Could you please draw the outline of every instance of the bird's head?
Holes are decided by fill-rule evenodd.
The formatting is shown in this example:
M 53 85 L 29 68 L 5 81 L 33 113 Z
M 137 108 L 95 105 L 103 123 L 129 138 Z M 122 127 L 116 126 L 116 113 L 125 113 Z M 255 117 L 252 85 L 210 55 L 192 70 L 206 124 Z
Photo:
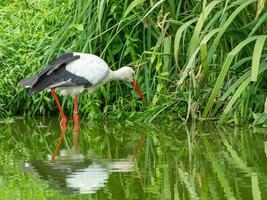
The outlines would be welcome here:
M 120 74 L 120 79 L 123 80 L 131 82 L 134 80 L 135 76 L 135 71 L 131 68 L 127 66 L 124 66 L 117 70 L 118 74 Z
M 146 102 L 145 98 L 138 84 L 135 79 L 135 71 L 131 68 L 127 66 L 123 66 L 125 67 L 122 67 L 116 71 L 115 72 L 115 77 L 116 77 L 115 79 L 127 81 L 131 82 L 134 88 L 138 94 L 141 99 L 145 102 Z

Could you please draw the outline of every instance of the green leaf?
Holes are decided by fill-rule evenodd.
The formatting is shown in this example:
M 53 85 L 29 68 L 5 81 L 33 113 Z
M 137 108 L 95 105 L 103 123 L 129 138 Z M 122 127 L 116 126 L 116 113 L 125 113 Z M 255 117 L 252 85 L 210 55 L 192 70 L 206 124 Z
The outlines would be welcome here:
M 252 194 L 253 200 L 261 200 L 261 193 L 259 188 L 259 184 L 258 177 L 256 172 L 252 172 L 254 173 L 251 173 L 251 180 L 252 190 Z
M 252 60 L 252 66 L 251 79 L 252 81 L 256 81 L 257 80 L 259 65 L 261 57 L 262 51 L 266 38 L 266 36 L 260 36 L 256 41 L 256 43 L 254 49 Z
M 208 55 L 207 50 L 207 42 L 217 33 L 218 33 L 220 29 L 215 29 L 211 31 L 206 35 L 204 37 L 200 44 L 201 61 L 201 62 L 203 66 L 204 71 L 204 75 L 208 75 L 207 74 L 209 70 L 208 69 L 208 64 L 207 59 Z
M 223 65 L 220 73 L 217 79 L 214 87 L 212 91 L 209 99 L 204 110 L 203 115 L 202 113 L 202 118 L 206 118 L 210 110 L 214 103 L 214 101 L 219 92 L 219 91 L 223 85 L 225 77 L 228 71 L 234 57 L 241 49 L 249 43 L 258 38 L 258 36 L 254 36 L 249 38 L 248 38 L 236 46 L 227 56 L 225 61 Z
M 266 22 L 267 18 L 267 13 L 265 13 L 255 22 L 257 22 L 253 27 L 249 35 L 248 34 L 249 37 L 253 35 L 258 29 L 260 27 L 261 27 L 262 24 Z
M 142 17 L 140 21 L 143 21 L 153 10 L 165 1 L 166 0 L 161 0 L 159 1 L 153 5 L 151 9 Z
M 256 114 L 255 114 L 254 118 L 253 125 L 261 125 L 265 123 L 266 123 L 267 119 L 267 113 L 258 113 Z
M 242 83 L 236 91 L 235 93 L 227 105 L 222 114 L 220 118 L 220 122 L 224 122 L 222 121 L 226 118 L 225 117 L 229 112 L 232 108 L 232 107 L 238 98 L 241 94 L 246 88 L 248 84 L 249 84 L 251 80 L 250 81 L 250 77 L 243 82 Z
M 131 2 L 131 3 L 127 8 L 123 16 L 124 18 L 136 7 L 144 3 L 144 0 L 135 0 Z
M 168 72 L 168 69 L 170 61 L 171 45 L 171 37 L 168 37 L 164 39 L 164 59 L 163 72 Z
M 196 59 L 197 59 L 196 57 L 199 51 L 199 47 L 198 47 L 190 58 L 181 76 L 181 77 L 177 83 L 177 86 L 180 86 L 188 75 L 191 70 L 193 70 L 194 67 L 196 63 Z
M 212 1 L 212 2 L 207 5 L 207 6 L 203 11 L 199 17 L 196 25 L 194 31 L 193 35 L 190 41 L 188 52 L 189 58 L 191 57 L 197 47 L 199 42 L 200 42 L 200 33 L 203 26 L 205 22 L 205 21 L 210 13 L 214 8 L 215 6 L 221 2 L 222 1 Z
M 256 19 L 257 19 L 259 15 L 260 15 L 264 8 L 265 2 L 265 0 L 258 0 L 257 8 Z
M 248 76 L 242 83 L 236 91 L 231 99 L 224 110 L 220 118 L 220 122 L 223 122 L 226 116 L 230 111 L 231 110 L 232 110 L 234 104 L 240 95 L 245 89 L 250 82 L 251 80 L 251 78 L 247 72 L 247 76 Z M 259 73 L 260 75 L 263 71 L 267 70 L 267 63 L 262 63 L 264 64 L 261 64 L 259 69 Z
M 177 66 L 179 66 L 178 62 L 179 58 L 178 56 L 179 52 L 180 42 L 183 32 L 192 24 L 197 21 L 197 18 L 193 18 L 195 19 L 192 19 L 185 23 L 180 27 L 179 28 L 176 33 L 175 35 L 174 44 L 174 55 L 175 61 Z
M 217 37 L 215 39 L 209 51 L 209 53 L 211 56 L 209 58 L 209 64 L 212 58 L 212 55 L 216 52 L 217 48 L 223 34 L 224 34 L 228 27 L 239 13 L 250 4 L 256 1 L 257 0 L 249 0 L 245 1 L 232 13 L 224 24 L 220 28 L 220 30 Z

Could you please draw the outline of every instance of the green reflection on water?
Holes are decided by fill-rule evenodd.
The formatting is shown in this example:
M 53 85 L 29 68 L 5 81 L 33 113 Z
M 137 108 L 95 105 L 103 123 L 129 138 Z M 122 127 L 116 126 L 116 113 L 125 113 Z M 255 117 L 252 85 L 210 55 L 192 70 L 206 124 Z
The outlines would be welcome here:
M 74 141 L 71 123 L 62 143 L 61 152 L 57 157 L 55 162 L 51 162 L 48 158 L 53 153 L 60 132 L 58 119 L 54 118 L 24 120 L 20 118 L 9 124 L 0 124 L 0 199 L 261 199 L 267 199 L 267 148 L 266 129 L 262 128 L 232 127 L 217 127 L 210 124 L 198 125 L 194 124 L 186 125 L 176 123 L 165 125 L 150 125 L 125 123 L 107 124 L 87 123 L 82 120 L 78 138 L 78 147 L 74 149 Z

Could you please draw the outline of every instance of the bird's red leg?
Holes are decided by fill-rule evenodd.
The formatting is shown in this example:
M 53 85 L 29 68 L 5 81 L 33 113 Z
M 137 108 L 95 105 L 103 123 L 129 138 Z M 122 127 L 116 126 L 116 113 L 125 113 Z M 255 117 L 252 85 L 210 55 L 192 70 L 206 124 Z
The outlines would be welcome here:
M 78 142 L 78 138 L 79 122 L 78 107 L 78 96 L 76 95 L 74 99 L 74 109 L 73 113 L 74 125 L 74 147 L 77 151 Z
M 52 94 L 55 100 L 57 105 L 60 112 L 61 118 L 61 124 L 60 122 L 61 130 L 61 134 L 58 140 L 57 145 L 55 151 L 54 151 L 52 156 L 52 160 L 55 160 L 55 156 L 57 155 L 63 139 L 66 131 L 66 127 L 67 119 L 62 108 L 59 100 L 55 91 L 55 88 L 52 88 L 51 90 L 51 94 Z

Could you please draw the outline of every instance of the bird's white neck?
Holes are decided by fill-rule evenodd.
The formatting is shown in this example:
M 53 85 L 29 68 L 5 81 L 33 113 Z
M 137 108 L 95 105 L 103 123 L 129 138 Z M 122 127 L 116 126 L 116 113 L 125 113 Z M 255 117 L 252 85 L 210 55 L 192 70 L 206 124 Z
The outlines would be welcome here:
M 112 71 L 111 74 L 111 79 L 114 80 L 120 80 L 129 81 L 131 82 L 134 78 L 134 70 L 127 66 L 123 66 L 125 67 L 122 67 L 119 69 L 115 71 Z
M 126 79 L 125 76 L 124 70 L 123 72 L 121 69 L 117 69 L 119 70 L 111 71 L 111 80 L 125 80 Z

